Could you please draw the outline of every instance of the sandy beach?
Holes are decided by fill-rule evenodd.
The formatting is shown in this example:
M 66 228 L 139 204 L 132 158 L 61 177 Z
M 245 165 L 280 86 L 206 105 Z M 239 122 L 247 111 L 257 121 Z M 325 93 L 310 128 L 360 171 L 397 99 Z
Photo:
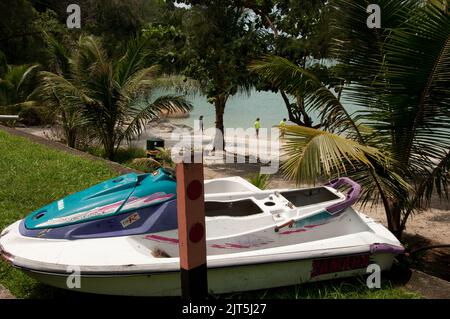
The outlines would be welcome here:
M 450 201 L 447 199 L 440 199 L 434 194 L 428 209 L 416 214 L 412 216 L 407 224 L 406 233 L 412 236 L 425 237 L 430 243 L 449 243 L 450 219 Z M 205 178 L 208 179 L 231 176 L 240 176 L 244 178 L 260 171 L 261 164 L 255 163 L 221 163 L 221 161 L 205 160 Z M 165 146 L 169 148 L 175 145 L 177 141 L 172 138 L 172 133 L 177 129 L 183 129 L 195 136 L 200 132 L 194 132 L 189 126 L 174 124 L 167 120 L 163 120 L 156 122 L 150 123 L 147 128 L 146 132 L 142 134 L 139 138 L 132 142 L 132 146 L 145 148 L 147 139 L 153 137 L 161 138 L 165 140 Z M 376 204 L 370 203 L 364 207 L 360 207 L 360 205 L 355 205 L 356 209 L 380 221 L 387 226 L 384 208 L 381 204 Z M 297 187 L 294 182 L 285 180 L 279 170 L 276 174 L 271 175 L 268 188 L 276 188 Z M 17 128 L 20 130 L 36 135 L 49 138 L 55 138 L 53 128 L 33 127 L 28 128 Z M 234 150 L 241 154 L 256 154 L 254 149 L 248 148 L 248 144 L 242 144 L 242 145 Z M 212 140 L 211 134 L 204 134 L 203 139 L 203 144 L 208 145 Z M 257 138 L 249 136 L 246 140 L 248 143 L 251 138 Z M 270 157 L 271 153 L 262 155 Z M 300 187 L 309 185 L 300 185 Z

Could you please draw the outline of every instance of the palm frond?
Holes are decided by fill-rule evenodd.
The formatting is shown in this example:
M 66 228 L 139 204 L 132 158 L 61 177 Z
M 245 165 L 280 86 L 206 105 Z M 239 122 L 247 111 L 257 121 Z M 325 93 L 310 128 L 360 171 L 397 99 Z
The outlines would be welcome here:
M 155 79 L 161 69 L 157 66 L 150 66 L 152 67 L 145 68 L 138 71 L 129 77 L 127 79 L 121 86 L 121 90 L 126 94 L 134 97 L 145 91 L 149 92 L 154 86 Z
M 81 36 L 78 42 L 78 49 L 75 53 L 73 57 L 71 62 L 72 66 L 72 71 L 80 80 L 93 74 L 92 69 L 93 65 L 100 64 L 108 63 L 108 58 L 107 54 L 105 50 L 98 39 L 92 36 Z
M 368 169 L 374 169 L 373 161 L 384 167 L 388 165 L 389 159 L 384 153 L 373 147 L 365 146 L 341 136 L 327 132 L 315 129 L 298 126 L 286 126 L 286 143 L 284 147 L 284 156 L 288 159 L 283 163 L 282 167 L 287 177 L 298 182 L 315 182 L 319 176 L 326 177 L 337 175 L 347 174 L 348 170 L 348 165 L 352 166 L 357 163 Z
M 166 90 L 173 90 L 177 93 L 192 96 L 202 93 L 202 87 L 199 81 L 197 81 L 191 78 L 186 78 L 185 76 L 175 75 L 164 75 L 156 78 L 152 81 L 152 86 L 159 89 Z
M 398 125 L 406 124 L 408 129 L 401 132 L 401 142 L 397 144 L 397 152 L 404 163 L 411 161 L 416 167 L 423 166 L 423 159 L 428 158 L 432 161 L 444 157 L 450 147 L 450 141 L 447 136 L 450 129 L 450 89 L 447 85 L 450 81 L 450 16 L 434 5 L 429 5 L 406 23 L 405 27 L 393 30 L 386 47 L 389 53 L 386 58 L 387 70 L 386 76 L 390 84 L 389 87 L 390 91 L 386 98 L 402 113 L 394 119 Z M 404 123 L 407 118 L 409 123 Z
M 30 81 L 30 77 L 31 78 L 37 75 L 38 70 L 39 66 L 38 64 L 34 64 L 34 65 L 29 66 L 23 73 L 18 84 L 16 89 L 18 93 L 22 90 L 23 86 L 27 84 L 28 81 Z
M 79 105 L 85 103 L 94 103 L 93 99 L 87 95 L 78 87 L 73 84 L 73 83 L 62 76 L 46 71 L 40 72 L 41 84 L 38 88 L 37 93 L 44 99 L 53 96 L 57 91 L 59 96 L 63 96 L 72 103 Z
M 70 76 L 71 72 L 70 59 L 70 55 L 69 51 L 65 47 L 65 46 L 50 35 L 44 31 L 44 37 L 50 50 L 53 61 L 54 67 L 57 73 L 63 75 L 67 77 Z
M 192 104 L 187 101 L 183 96 L 167 95 L 155 99 L 156 100 L 144 106 L 140 103 L 129 103 L 134 106 L 130 106 L 127 110 L 126 117 L 124 117 L 124 121 L 118 125 L 125 127 L 125 128 L 119 139 L 120 140 L 127 139 L 125 140 L 130 140 L 142 133 L 145 128 L 145 124 L 150 120 L 158 116 L 161 111 L 175 112 L 182 111 L 190 111 L 192 108 Z
M 129 41 L 128 43 L 126 52 L 122 58 L 120 59 L 115 67 L 116 80 L 120 86 L 125 85 L 129 78 L 133 76 L 136 72 L 140 71 L 145 68 L 146 64 L 145 58 L 149 55 L 149 51 L 147 47 L 148 40 L 144 37 L 138 35 Z
M 357 124 L 348 112 L 337 96 L 330 91 L 316 76 L 307 70 L 292 63 L 285 58 L 274 56 L 265 56 L 260 60 L 251 65 L 250 69 L 258 74 L 265 80 L 269 82 L 276 87 L 294 96 L 300 95 L 306 99 L 308 109 L 312 110 L 319 111 L 323 128 L 329 131 L 338 133 L 343 132 L 355 135 L 360 142 L 363 143 L 363 139 L 359 132 Z
M 448 198 L 448 187 L 450 180 L 450 151 L 442 158 L 440 162 L 435 165 L 433 169 L 429 169 L 428 175 L 420 181 L 414 196 L 411 196 L 411 201 L 403 219 L 402 224 L 405 225 L 410 214 L 416 210 L 419 210 L 426 206 L 430 203 L 433 192 L 442 197 Z
M 155 148 L 159 151 L 156 157 L 158 161 L 159 162 L 160 162 L 163 167 L 171 169 L 175 169 L 176 165 L 177 164 L 173 161 L 171 153 L 171 150 L 167 148 L 157 147 Z
M 7 65 L 6 72 L 0 80 L 0 104 L 7 105 L 17 105 L 26 101 L 32 89 L 33 80 L 39 67 L 38 63 L 33 65 L 21 65 L 17 66 Z
M 315 183 L 319 177 L 330 179 L 346 175 L 362 185 L 361 201 L 364 205 L 371 201 L 376 204 L 379 200 L 405 199 L 412 190 L 408 183 L 392 169 L 397 164 L 388 155 L 376 148 L 359 144 L 352 140 L 324 131 L 298 126 L 287 126 L 286 143 L 283 149 L 283 157 L 288 159 L 282 163 L 283 172 L 287 178 L 295 180 L 299 184 L 303 182 L 310 183 Z

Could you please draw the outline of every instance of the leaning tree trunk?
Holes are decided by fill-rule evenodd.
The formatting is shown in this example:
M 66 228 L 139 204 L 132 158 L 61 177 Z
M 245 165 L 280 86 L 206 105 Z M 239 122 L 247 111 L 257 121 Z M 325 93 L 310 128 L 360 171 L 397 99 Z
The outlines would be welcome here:
M 303 116 L 303 120 L 304 126 L 308 127 L 312 127 L 313 123 L 311 118 L 306 111 L 305 106 L 304 97 L 299 95 L 296 96 L 297 103 L 298 113 L 302 115 Z
M 280 93 L 286 106 L 288 114 L 289 121 L 290 121 L 300 126 L 309 127 L 313 127 L 313 122 L 311 118 L 306 111 L 305 107 L 304 98 L 301 96 L 296 96 L 296 103 L 291 103 L 288 97 L 284 91 L 280 90 Z

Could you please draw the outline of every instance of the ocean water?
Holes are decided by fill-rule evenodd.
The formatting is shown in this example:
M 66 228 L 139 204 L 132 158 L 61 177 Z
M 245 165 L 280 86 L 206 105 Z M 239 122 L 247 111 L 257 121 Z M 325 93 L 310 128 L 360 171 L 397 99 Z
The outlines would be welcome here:
M 284 101 L 279 93 L 264 92 L 252 91 L 250 95 L 239 93 L 229 99 L 227 102 L 224 115 L 224 126 L 232 128 L 253 128 L 256 118 L 260 117 L 261 127 L 269 128 L 278 124 L 284 118 L 288 118 L 288 116 Z M 180 119 L 171 119 L 171 123 L 182 124 L 194 127 L 194 123 L 202 114 L 205 129 L 209 127 L 215 127 L 215 109 L 213 104 L 208 103 L 204 96 L 188 96 L 188 100 L 195 106 L 188 118 Z
M 288 119 L 288 113 L 284 101 L 279 93 L 259 91 L 253 90 L 249 95 L 241 93 L 232 96 L 227 102 L 224 115 L 224 126 L 231 128 L 253 128 L 255 121 L 259 116 L 262 128 L 270 128 L 278 124 L 284 118 Z M 208 103 L 206 97 L 198 95 L 196 96 L 188 96 L 187 99 L 195 106 L 188 118 L 170 119 L 170 121 L 176 124 L 183 124 L 194 128 L 194 121 L 199 119 L 200 115 L 203 115 L 204 128 L 215 127 L 215 109 L 213 104 Z M 360 109 L 348 102 L 345 90 L 342 96 L 342 102 L 348 113 L 352 114 Z M 318 124 L 318 112 L 308 112 L 315 124 Z

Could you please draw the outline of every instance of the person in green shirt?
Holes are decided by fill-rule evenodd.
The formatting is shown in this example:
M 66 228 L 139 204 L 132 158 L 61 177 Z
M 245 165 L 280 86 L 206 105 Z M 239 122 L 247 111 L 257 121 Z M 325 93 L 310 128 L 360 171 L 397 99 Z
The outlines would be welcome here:
M 260 120 L 261 119 L 257 118 L 254 124 L 256 132 L 257 139 L 259 137 L 260 121 Z
M 284 138 L 286 126 L 286 118 L 284 118 L 284 119 L 280 121 L 279 125 L 280 135 L 281 138 Z

